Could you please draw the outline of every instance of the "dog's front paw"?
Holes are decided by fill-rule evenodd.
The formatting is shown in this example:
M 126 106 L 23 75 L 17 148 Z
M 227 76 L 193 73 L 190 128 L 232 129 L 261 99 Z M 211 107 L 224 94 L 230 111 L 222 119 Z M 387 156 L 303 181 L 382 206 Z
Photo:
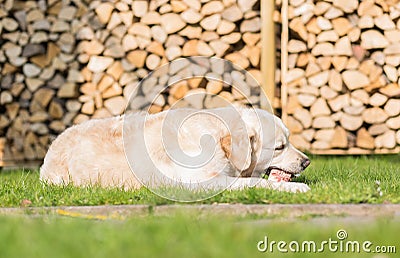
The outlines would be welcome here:
M 308 191 L 311 190 L 309 186 L 303 183 L 285 182 L 271 182 L 273 187 L 272 188 L 279 191 L 283 191 L 295 193 L 303 193 Z
M 310 191 L 311 189 L 307 184 L 303 183 L 292 183 L 294 184 L 289 187 L 290 188 L 290 192 L 296 192 L 294 193 L 298 192 L 303 193 Z

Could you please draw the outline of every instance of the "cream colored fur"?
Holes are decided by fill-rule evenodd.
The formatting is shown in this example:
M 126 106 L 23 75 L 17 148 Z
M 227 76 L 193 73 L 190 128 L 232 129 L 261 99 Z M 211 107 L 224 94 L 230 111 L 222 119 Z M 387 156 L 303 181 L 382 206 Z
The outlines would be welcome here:
M 277 183 L 261 178 L 269 168 L 273 167 L 295 174 L 301 173 L 309 163 L 307 157 L 288 142 L 288 131 L 280 119 L 265 111 L 248 109 L 220 108 L 209 110 L 178 109 L 150 115 L 143 112 L 130 114 L 124 116 L 90 121 L 71 127 L 57 137 L 50 147 L 40 171 L 40 179 L 46 183 L 62 185 L 70 183 L 77 186 L 92 185 L 96 184 L 105 187 L 120 187 L 126 189 L 136 189 L 153 182 L 152 187 L 177 183 L 189 183 L 196 188 L 196 183 L 200 188 L 237 189 L 255 186 L 293 192 L 304 192 L 310 190 L 307 185 L 300 183 L 283 182 Z

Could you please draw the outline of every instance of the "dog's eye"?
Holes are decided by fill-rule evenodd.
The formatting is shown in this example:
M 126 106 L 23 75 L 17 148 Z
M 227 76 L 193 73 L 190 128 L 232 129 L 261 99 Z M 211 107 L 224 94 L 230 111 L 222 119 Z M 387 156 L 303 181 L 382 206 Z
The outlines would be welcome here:
M 275 150 L 280 151 L 284 149 L 285 148 L 284 144 L 283 144 L 279 145 L 279 146 L 275 148 Z

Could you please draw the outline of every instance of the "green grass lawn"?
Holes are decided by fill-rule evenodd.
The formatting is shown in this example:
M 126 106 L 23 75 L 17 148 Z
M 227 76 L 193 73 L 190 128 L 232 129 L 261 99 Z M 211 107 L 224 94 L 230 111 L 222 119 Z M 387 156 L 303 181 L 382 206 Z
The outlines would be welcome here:
M 241 216 L 215 215 L 202 216 L 191 211 L 186 210 L 175 214 L 138 216 L 120 220 L 109 219 L 99 220 L 44 214 L 40 216 L 0 216 L 0 258 L 38 257 L 94 257 L 98 258 L 107 257 L 219 257 L 306 257 L 309 253 L 300 252 L 303 241 L 315 241 L 317 251 L 323 241 L 337 241 L 336 232 L 341 229 L 346 230 L 348 237 L 343 241 L 338 241 L 338 245 L 346 241 L 371 242 L 370 254 L 360 249 L 360 253 L 331 251 L 326 244 L 322 253 L 311 253 L 316 257 L 372 257 L 376 258 L 397 257 L 400 249 L 398 234 L 400 230 L 399 216 L 374 219 L 329 217 L 320 217 L 306 216 L 296 219 L 285 219 L 284 215 L 277 217 L 267 215 L 245 215 Z M 292 194 L 260 189 L 250 189 L 239 191 L 226 191 L 201 203 L 319 203 L 400 203 L 400 155 L 350 157 L 312 157 L 312 164 L 297 181 L 306 182 L 313 190 L 304 194 Z M 0 173 L 0 207 L 19 207 L 23 201 L 29 200 L 32 206 L 124 204 L 142 204 L 159 205 L 173 203 L 160 197 L 145 189 L 127 192 L 116 189 L 103 189 L 95 187 L 79 188 L 70 186 L 58 187 L 44 185 L 39 182 L 38 170 L 28 171 L 19 170 Z M 288 253 L 280 253 L 275 244 L 273 251 L 259 252 L 256 245 L 266 237 L 271 241 L 299 242 L 300 247 L 299 252 L 289 251 L 287 244 Z M 376 246 L 395 246 L 396 253 L 375 253 Z
M 323 157 L 319 156 L 311 157 L 313 164 L 295 181 L 306 182 L 311 187 L 312 191 L 302 194 L 293 194 L 261 189 L 248 189 L 240 191 L 226 191 L 207 200 L 202 201 L 202 203 L 244 203 L 248 204 L 259 203 L 263 204 L 276 203 L 400 203 L 400 155 L 395 155 L 380 156 L 340 157 L 327 156 Z M 96 187 L 79 188 L 71 186 L 59 187 L 44 185 L 39 182 L 39 175 L 37 170 L 29 171 L 19 170 L 15 171 L 4 171 L 0 173 L 0 207 L 19 207 L 23 200 L 29 200 L 33 206 L 80 205 L 125 204 L 144 204 L 157 205 L 173 203 L 156 195 L 144 188 L 139 190 L 126 192 L 118 189 L 103 189 Z
M 132 218 L 126 221 L 99 221 L 58 217 L 0 217 L 0 257 L 14 258 L 27 257 L 31 258 L 52 257 L 94 257 L 98 258 L 107 257 L 161 257 L 165 258 L 186 257 L 272 257 L 305 257 L 308 253 L 302 252 L 303 241 L 314 241 L 316 245 L 316 250 L 320 249 L 322 241 L 338 241 L 336 246 L 340 247 L 336 232 L 343 228 L 347 233 L 347 237 L 343 242 L 343 251 L 331 252 L 328 246 L 324 246 L 323 252 L 315 253 L 311 248 L 311 255 L 323 257 L 374 257 L 378 258 L 393 257 L 398 257 L 399 248 L 398 233 L 400 229 L 399 220 L 387 219 L 380 219 L 373 222 L 367 221 L 359 221 L 355 224 L 341 221 L 323 222 L 313 219 L 271 223 L 263 220 L 250 218 L 217 217 L 199 218 L 195 215 L 186 214 L 185 216 L 161 217 L 148 216 L 143 218 Z M 266 235 L 270 241 L 285 241 L 289 253 L 281 253 L 276 246 L 265 252 L 258 251 L 257 246 L 258 242 L 264 240 Z M 358 241 L 362 247 L 363 241 L 371 241 L 370 254 L 362 250 L 356 253 L 350 247 L 347 254 L 345 247 L 347 241 Z M 395 246 L 397 253 L 387 254 L 380 254 L 374 253 L 376 246 Z M 291 251 L 287 245 L 292 241 L 297 241 L 299 245 L 298 252 Z M 304 244 L 304 250 L 308 251 L 308 246 Z

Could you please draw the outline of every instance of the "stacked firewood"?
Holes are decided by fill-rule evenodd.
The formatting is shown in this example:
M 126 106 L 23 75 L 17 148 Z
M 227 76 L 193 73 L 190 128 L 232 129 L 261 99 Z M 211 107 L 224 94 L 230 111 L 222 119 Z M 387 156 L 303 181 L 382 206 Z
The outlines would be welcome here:
M 64 5 L 61 1 L 20 1 L 6 0 L 0 2 L 0 71 L 0 166 L 2 160 L 30 160 L 43 159 L 51 139 L 70 125 L 81 105 L 77 99 L 79 86 L 81 80 L 80 69 L 81 65 L 77 60 L 75 35 L 80 25 L 77 21 L 87 12 L 86 6 L 78 1 Z
M 261 80 L 260 66 L 261 46 L 260 36 L 261 22 L 259 0 L 220 0 L 212 1 L 190 0 L 177 1 L 157 0 L 148 1 L 134 0 L 108 1 L 65 0 L 46 0 L 32 1 L 0 0 L 0 67 L 1 71 L 0 92 L 0 160 L 42 160 L 52 139 L 67 127 L 91 119 L 123 114 L 129 99 L 137 92 L 138 83 L 151 72 L 171 61 L 184 57 L 199 56 L 224 58 L 249 71 L 257 80 Z M 213 80 L 204 79 L 188 81 L 188 86 L 171 85 L 151 108 L 151 113 L 169 108 L 178 98 L 191 93 L 194 89 L 220 95 L 233 101 L 243 102 L 243 95 L 249 94 L 250 102 L 258 103 L 258 93 L 253 90 L 254 86 L 247 85 L 243 94 L 236 92 L 230 87 Z M 140 110 L 151 106 L 148 102 L 152 95 L 135 98 L 130 104 Z M 149 83 L 150 87 L 164 87 L 168 81 L 166 76 L 157 79 L 157 85 Z M 247 82 L 247 78 L 242 74 L 238 79 Z M 209 100 L 204 106 L 214 106 Z M 154 88 L 145 93 L 153 94 Z
M 180 59 L 173 61 L 157 70 L 140 82 L 135 90 L 130 93 L 129 105 L 127 111 L 147 110 L 151 113 L 155 113 L 165 110 L 185 107 L 199 109 L 204 109 L 228 106 L 248 106 L 259 107 L 261 90 L 258 81 L 256 77 L 258 73 L 248 72 L 233 64 L 222 59 L 203 57 L 191 57 L 186 59 Z
M 95 33 L 89 26 L 82 27 L 77 35 L 91 34 L 78 44 L 79 58 L 89 63 L 82 72 L 85 81 L 81 88 L 80 102 L 82 103 L 81 114 L 76 118 L 79 122 L 94 117 L 101 117 L 121 114 L 129 98 L 140 80 L 147 76 L 149 72 L 173 60 L 183 57 L 201 56 L 212 57 L 222 57 L 244 68 L 250 70 L 259 78 L 260 48 L 260 20 L 257 1 L 208 1 L 204 3 L 198 0 L 184 1 L 134 1 L 130 4 L 121 2 L 117 4 L 103 3 L 96 5 L 92 4 L 94 10 L 92 18 L 105 26 L 98 28 Z M 174 102 L 173 97 L 158 103 L 159 107 L 151 110 L 160 111 L 169 107 Z M 147 107 L 149 101 L 144 101 L 139 98 L 134 100 L 134 104 L 139 110 Z M 156 88 L 166 86 L 169 80 L 166 75 L 163 80 L 151 86 Z M 220 92 L 215 88 L 215 95 Z
M 397 152 L 400 141 L 400 68 L 400 4 L 395 1 L 369 0 L 362 1 L 350 0 L 316 1 L 293 0 L 289 3 L 287 16 L 290 32 L 287 47 L 288 54 L 286 71 L 284 80 L 287 86 L 287 102 L 283 104 L 288 124 L 292 133 L 291 139 L 299 147 L 317 153 L 342 153 Z

